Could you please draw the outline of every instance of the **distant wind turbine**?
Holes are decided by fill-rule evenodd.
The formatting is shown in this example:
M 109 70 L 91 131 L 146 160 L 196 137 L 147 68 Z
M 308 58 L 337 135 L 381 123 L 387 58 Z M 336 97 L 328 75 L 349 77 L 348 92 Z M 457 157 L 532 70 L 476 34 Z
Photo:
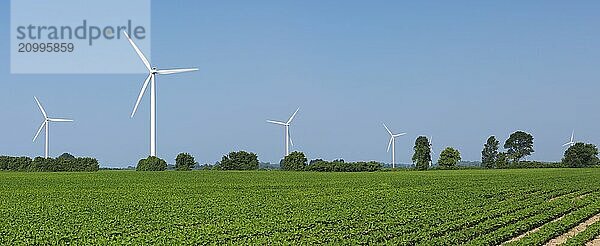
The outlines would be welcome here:
M 563 147 L 567 146 L 570 147 L 574 145 L 575 145 L 574 138 L 574 131 L 573 129 L 572 134 L 570 140 L 570 141 L 564 144 L 563 143 Z
M 48 158 L 49 154 L 49 123 L 52 122 L 70 122 L 74 121 L 69 119 L 49 118 L 46 113 L 46 112 L 37 98 L 38 97 L 34 97 L 35 100 L 44 118 L 44 120 L 42 123 L 33 139 L 33 143 L 36 140 L 42 130 L 42 128 L 45 128 L 45 158 Z
M 392 168 L 395 168 L 395 138 L 401 136 L 405 135 L 406 133 L 393 134 L 385 124 L 382 124 L 390 135 L 390 139 L 388 144 L 387 151 L 388 153 L 390 150 L 390 145 L 392 148 Z
M 138 97 L 131 116 L 133 118 L 141 99 L 142 98 L 147 87 L 149 82 L 151 82 L 150 85 L 150 102 L 151 106 L 150 119 L 151 123 L 150 132 L 150 156 L 156 156 L 156 90 L 155 79 L 156 75 L 164 75 L 195 71 L 199 70 L 196 68 L 174 69 L 157 69 L 156 67 L 152 67 L 150 63 L 126 32 L 124 33 L 129 42 L 136 52 L 149 72 L 149 74 L 145 81 Z
M 431 167 L 433 163 L 433 158 L 435 154 L 433 147 L 432 136 L 430 136 L 429 141 L 430 150 L 431 154 L 431 158 L 429 166 Z
M 289 127 L 292 121 L 299 110 L 299 108 L 297 108 L 297 109 L 288 120 L 287 122 L 276 121 L 272 120 L 267 120 L 268 123 L 271 123 L 284 126 L 285 135 L 284 140 L 285 138 L 285 156 L 288 156 L 289 154 L 289 147 L 290 143 L 293 147 L 293 142 L 290 136 L 289 129 Z

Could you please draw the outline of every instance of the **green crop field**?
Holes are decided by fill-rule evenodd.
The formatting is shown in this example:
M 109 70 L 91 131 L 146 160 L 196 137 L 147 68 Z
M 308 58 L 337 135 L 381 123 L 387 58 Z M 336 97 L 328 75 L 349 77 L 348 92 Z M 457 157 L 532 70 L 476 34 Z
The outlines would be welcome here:
M 482 245 L 496 245 L 540 226 L 540 229 L 511 244 L 538 245 L 558 236 L 590 217 L 600 213 L 600 169 L 529 169 L 525 170 L 469 170 L 417 172 L 411 171 L 360 173 L 323 173 L 268 171 L 234 172 L 217 171 L 165 172 L 103 171 L 92 173 L 44 173 L 0 172 L 0 245 L 26 244 L 191 244 L 324 244 L 455 245 L 459 244 Z M 595 238 L 600 231 L 596 225 L 576 240 Z

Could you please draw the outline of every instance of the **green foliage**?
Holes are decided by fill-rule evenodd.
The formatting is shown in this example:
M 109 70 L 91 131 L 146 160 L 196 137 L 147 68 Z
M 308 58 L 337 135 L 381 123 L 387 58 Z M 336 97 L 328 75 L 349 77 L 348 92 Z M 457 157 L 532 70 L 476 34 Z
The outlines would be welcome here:
M 533 168 L 562 168 L 566 167 L 563 163 L 559 162 L 549 162 L 529 161 L 521 161 L 517 162 L 510 162 L 506 168 L 516 169 Z
M 571 167 L 578 168 L 598 165 L 599 161 L 598 156 L 598 150 L 596 146 L 592 144 L 586 144 L 579 142 L 570 147 L 566 150 L 562 161 L 566 166 Z
M 495 167 L 501 169 L 505 169 L 510 167 L 509 155 L 505 152 L 501 152 L 500 154 L 499 152 L 495 165 Z
M 79 174 L 0 172 L 0 194 L 2 205 L 0 211 L 0 245 L 278 245 L 282 244 L 311 245 L 497 245 L 540 226 L 548 225 L 536 237 L 529 245 L 544 245 L 539 243 L 597 212 L 594 207 L 600 204 L 600 190 L 597 186 L 600 168 L 574 169 L 466 170 L 422 172 L 405 171 L 361 173 L 328 173 L 265 171 L 227 172 L 208 171 L 198 172 L 161 172 L 105 171 Z M 567 214 L 560 223 L 549 223 Z
M 243 151 L 239 151 L 237 152 L 231 152 L 227 155 L 223 156 L 220 164 L 220 168 L 224 170 L 257 170 L 259 167 L 259 163 L 257 155 L 254 153 Z
M 71 160 L 75 159 L 75 157 L 69 153 L 65 153 L 61 154 L 58 158 L 59 159 L 67 159 Z
M 487 140 L 482 151 L 482 161 L 481 166 L 485 168 L 496 168 L 496 164 L 498 160 L 498 154 L 499 142 L 500 141 L 496 140 L 495 136 L 490 136 Z
M 581 223 L 590 217 L 600 213 L 600 203 L 589 198 L 584 200 L 578 199 L 574 199 L 571 206 L 572 207 L 571 211 L 568 210 L 562 213 L 558 213 L 553 217 L 557 218 L 564 215 L 560 220 L 548 221 L 542 225 L 538 231 L 527 235 L 518 241 L 507 245 L 543 245 L 550 240 L 565 233 L 575 226 Z M 593 198 L 597 199 L 598 195 Z
M 326 172 L 371 172 L 381 170 L 383 164 L 378 162 L 373 161 L 367 162 L 344 162 L 343 160 L 325 161 L 321 159 L 311 160 L 309 165 L 308 165 L 303 169 L 307 171 Z
M 447 148 L 443 150 L 440 154 L 440 156 L 438 162 L 438 166 L 443 169 L 444 168 L 448 168 L 456 166 L 456 165 L 460 160 L 461 162 L 461 156 L 459 151 L 451 147 L 447 147 Z
M 0 156 L 0 170 L 17 171 L 40 172 L 84 172 L 99 171 L 99 166 L 98 162 L 95 158 L 79 157 L 77 158 L 63 154 L 58 159 L 37 157 L 33 160 L 28 157 L 18 157 Z
M 533 142 L 534 138 L 531 134 L 521 131 L 517 131 L 512 133 L 505 143 L 503 148 L 507 149 L 507 153 L 511 159 L 515 162 L 520 160 L 524 157 L 531 155 L 534 151 L 533 146 Z
M 428 139 L 424 136 L 420 136 L 415 140 L 414 153 L 412 159 L 413 163 L 415 163 L 417 169 L 420 170 L 425 170 L 428 168 L 431 161 L 431 146 Z
M 167 169 L 167 165 L 166 161 L 157 157 L 151 156 L 147 158 L 139 160 L 138 165 L 137 163 L 136 171 L 164 171 Z
M 176 160 L 175 169 L 179 171 L 189 171 L 197 164 L 194 158 L 191 154 L 187 153 L 179 153 L 176 158 Z
M 600 221 L 599 221 L 587 227 L 584 231 L 577 234 L 574 237 L 570 238 L 563 244 L 560 246 L 578 246 L 585 245 L 586 243 L 591 241 L 597 237 L 600 236 Z
M 282 162 L 281 163 L 281 169 L 283 170 L 298 171 L 303 171 L 307 164 L 307 158 L 306 158 L 304 153 L 302 152 L 294 151 L 284 158 Z

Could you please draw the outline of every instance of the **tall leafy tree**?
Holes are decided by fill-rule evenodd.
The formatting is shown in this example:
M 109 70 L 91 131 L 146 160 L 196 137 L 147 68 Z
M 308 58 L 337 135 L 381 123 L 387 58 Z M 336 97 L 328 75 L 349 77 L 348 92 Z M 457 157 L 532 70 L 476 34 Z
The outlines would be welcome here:
M 495 164 L 495 167 L 500 169 L 504 169 L 509 168 L 510 165 L 509 160 L 509 155 L 505 152 L 500 152 L 497 157 Z
M 562 163 L 570 167 L 584 167 L 598 165 L 599 163 L 598 154 L 598 150 L 596 146 L 592 144 L 586 144 L 579 142 L 570 147 L 566 150 L 563 158 Z
M 503 148 L 507 149 L 507 154 L 516 162 L 520 161 L 524 157 L 531 155 L 534 151 L 533 146 L 533 142 L 534 138 L 531 134 L 521 131 L 517 131 L 512 133 L 505 143 Z
M 428 139 L 424 136 L 419 136 L 416 140 L 415 142 L 414 151 L 412 158 L 413 163 L 415 163 L 417 169 L 421 170 L 425 170 L 428 168 L 429 164 L 431 161 L 431 147 Z
M 259 163 L 257 155 L 255 153 L 243 151 L 239 151 L 237 152 L 231 152 L 227 155 L 223 156 L 220 165 L 221 169 L 226 170 L 257 170 L 259 167 Z
M 494 137 L 496 136 L 490 136 L 487 140 L 482 151 L 482 167 L 487 168 L 495 168 L 498 157 L 499 141 Z
M 461 161 L 461 156 L 459 151 L 451 147 L 447 147 L 447 148 L 443 150 L 440 154 L 440 156 L 438 162 L 438 166 L 442 168 L 448 168 L 456 166 L 459 161 Z
M 307 159 L 304 153 L 299 151 L 295 151 L 286 156 L 285 156 L 281 163 L 281 169 L 285 170 L 296 171 L 303 171 L 307 164 Z
M 188 171 L 190 170 L 197 164 L 194 157 L 191 154 L 187 153 L 179 153 L 176 158 L 176 160 L 175 169 L 179 171 Z

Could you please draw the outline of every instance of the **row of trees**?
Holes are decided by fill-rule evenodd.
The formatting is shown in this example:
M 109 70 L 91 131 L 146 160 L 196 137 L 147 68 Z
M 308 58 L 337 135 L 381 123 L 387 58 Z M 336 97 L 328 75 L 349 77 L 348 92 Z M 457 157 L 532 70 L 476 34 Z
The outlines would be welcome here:
M 99 171 L 99 165 L 97 159 L 86 157 L 75 157 L 67 152 L 56 158 L 47 158 L 37 157 L 32 160 L 30 157 L 22 157 L 0 156 L 0 170 L 9 171 L 18 171 L 41 172 L 84 172 Z
M 433 164 L 431 155 L 432 153 L 431 145 L 427 137 L 423 136 L 419 136 L 415 141 L 414 152 L 412 160 L 415 165 L 416 169 L 421 170 L 425 170 L 429 168 Z M 440 154 L 438 161 L 438 168 L 447 169 L 455 167 L 462 159 L 459 151 L 451 147 L 446 147 Z
M 598 150 L 596 146 L 592 144 L 588 144 L 579 142 L 572 145 L 566 150 L 563 158 L 560 163 L 547 164 L 538 162 L 523 162 L 522 159 L 534 153 L 533 142 L 534 138 L 531 134 L 521 131 L 516 131 L 509 136 L 504 145 L 505 152 L 499 152 L 499 142 L 495 136 L 490 136 L 484 145 L 482 152 L 482 167 L 487 168 L 524 168 L 531 167 L 535 168 L 542 167 L 586 167 L 599 165 Z
M 533 146 L 534 139 L 531 134 L 521 131 L 516 131 L 510 135 L 503 145 L 505 151 L 499 152 L 500 143 L 494 135 L 489 137 L 483 147 L 481 166 L 485 168 L 529 168 L 552 167 L 585 167 L 599 165 L 598 150 L 593 144 L 577 143 L 567 149 L 561 163 L 552 164 L 528 161 L 521 161 L 535 152 Z M 301 152 L 295 151 L 281 159 L 280 166 L 281 170 L 300 171 L 347 172 L 378 171 L 383 167 L 382 163 L 374 162 L 355 162 L 347 163 L 342 160 L 326 161 L 321 159 L 311 160 L 309 164 L 305 154 Z M 220 162 L 209 168 L 223 170 L 259 170 L 259 162 L 258 157 L 254 152 L 238 151 L 223 156 Z M 417 170 L 425 170 L 433 166 L 431 145 L 426 136 L 420 136 L 416 139 L 412 159 Z M 455 148 L 447 147 L 440 153 L 437 165 L 439 169 L 452 169 L 462 160 L 460 152 Z M 139 161 L 136 169 L 140 171 L 162 171 L 167 169 L 167 163 L 162 159 L 155 157 L 149 157 Z M 190 170 L 197 164 L 192 156 L 187 153 L 180 153 L 176 159 L 175 170 Z M 27 163 L 27 159 L 13 158 L 10 166 L 19 168 Z
M 301 152 L 295 151 L 286 156 L 280 163 L 281 170 L 298 171 L 342 172 L 351 172 L 374 171 L 380 170 L 383 166 L 382 164 L 374 161 L 368 162 L 352 162 L 348 163 L 343 160 L 327 161 L 320 159 L 312 160 L 308 165 L 306 155 Z M 236 151 L 223 156 L 220 162 L 218 162 L 213 166 L 204 166 L 204 169 L 221 170 L 255 170 L 259 169 L 259 162 L 258 157 L 255 153 L 244 151 Z M 167 163 L 162 159 L 155 157 L 148 157 L 139 161 L 136 170 L 141 171 L 163 171 L 167 170 Z M 190 170 L 198 164 L 191 155 L 187 153 L 180 153 L 176 159 L 175 169 L 181 171 Z
M 139 160 L 135 170 L 140 171 L 163 171 L 167 170 L 167 165 L 166 161 L 160 158 L 152 156 L 147 157 L 147 158 Z M 180 153 L 176 158 L 175 170 L 180 171 L 189 171 L 197 164 L 194 157 L 188 153 Z

